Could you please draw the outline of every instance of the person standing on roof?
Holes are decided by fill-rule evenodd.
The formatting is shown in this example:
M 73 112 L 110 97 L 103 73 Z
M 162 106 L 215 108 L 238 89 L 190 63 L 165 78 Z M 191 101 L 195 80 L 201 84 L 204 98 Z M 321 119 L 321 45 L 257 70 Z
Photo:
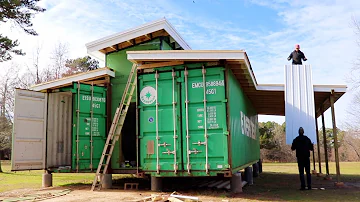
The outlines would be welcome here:
M 292 59 L 293 60 L 292 63 L 294 65 L 302 65 L 302 58 L 305 62 L 307 59 L 302 51 L 300 51 L 300 45 L 298 44 L 295 45 L 295 50 L 291 53 L 290 54 L 288 58 L 287 57 L 288 61 Z
M 307 176 L 307 189 L 311 191 L 311 183 L 310 162 L 310 151 L 313 151 L 313 145 L 308 137 L 304 135 L 304 130 L 301 126 L 298 131 L 299 135 L 299 136 L 294 139 L 291 148 L 292 150 L 296 150 L 296 154 L 298 165 L 300 179 L 301 183 L 301 187 L 300 190 L 305 190 L 305 185 L 304 172 L 304 168 Z

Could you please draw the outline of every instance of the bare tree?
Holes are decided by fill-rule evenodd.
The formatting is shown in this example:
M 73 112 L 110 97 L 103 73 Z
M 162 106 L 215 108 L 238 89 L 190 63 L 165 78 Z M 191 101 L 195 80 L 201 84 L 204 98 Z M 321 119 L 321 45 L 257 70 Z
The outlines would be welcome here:
M 16 64 L 12 63 L 10 68 L 6 71 L 4 76 L 0 77 L 0 159 L 3 152 L 10 153 L 11 147 L 12 122 L 13 118 L 14 100 L 14 96 L 15 88 L 17 84 L 18 80 L 18 67 Z M 0 163 L 0 172 L 2 172 L 1 167 Z
M 66 60 L 67 60 L 68 51 L 68 47 L 66 43 L 58 42 L 55 46 L 51 54 L 51 59 L 53 60 L 55 73 L 55 79 L 57 79 L 61 77 L 62 73 L 64 73 L 65 69 Z
M 38 44 L 35 48 L 34 52 L 33 53 L 33 67 L 35 68 L 36 82 L 35 82 L 36 84 L 41 83 L 40 77 L 39 73 L 40 74 L 39 66 L 40 64 L 40 55 L 42 47 L 42 44 Z
M 354 63 L 354 65 L 352 69 L 351 70 L 350 75 L 349 82 L 353 84 L 351 90 L 355 90 L 356 92 L 360 86 L 360 79 L 359 81 L 360 75 L 360 55 L 359 55 L 357 60 Z M 352 19 L 352 25 L 354 29 L 354 33 L 356 34 L 357 38 L 358 39 L 354 42 L 360 47 L 360 23 L 354 16 Z

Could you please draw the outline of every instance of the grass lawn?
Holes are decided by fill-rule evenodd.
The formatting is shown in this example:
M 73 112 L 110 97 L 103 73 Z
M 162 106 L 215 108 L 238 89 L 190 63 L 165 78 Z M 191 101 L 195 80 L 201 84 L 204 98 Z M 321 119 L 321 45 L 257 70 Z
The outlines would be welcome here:
M 24 171 L 10 172 L 11 168 L 10 161 L 1 161 L 2 169 L 4 173 L 0 173 L 0 193 L 5 191 L 9 191 L 14 189 L 31 188 L 41 188 L 42 184 L 42 175 L 43 171 Z M 53 173 L 53 186 L 60 186 L 68 184 L 81 183 L 89 183 L 93 180 L 94 174 L 79 174 L 57 173 Z
M 360 162 L 342 162 L 340 165 L 342 177 L 341 179 L 347 186 L 340 188 L 335 187 L 334 183 L 336 179 L 335 174 L 335 163 L 330 163 L 329 167 L 331 176 L 334 177 L 332 181 L 325 180 L 321 177 L 312 176 L 313 188 L 326 188 L 323 190 L 299 191 L 300 185 L 296 163 L 263 163 L 263 173 L 258 177 L 254 179 L 254 184 L 250 186 L 245 186 L 243 193 L 234 195 L 220 190 L 205 190 L 201 191 L 197 190 L 191 191 L 189 194 L 197 193 L 203 196 L 210 196 L 223 199 L 227 198 L 231 201 L 238 201 L 244 199 L 252 201 L 360 201 L 360 188 L 350 185 L 356 183 L 360 185 Z M 4 173 L 0 173 L 0 193 L 3 192 L 18 189 L 37 189 L 41 188 L 41 178 L 42 171 L 32 171 L 10 172 L 10 161 L 3 161 L 2 166 Z M 53 182 L 54 186 L 64 186 L 78 184 L 91 184 L 94 174 L 58 173 L 53 173 Z M 113 178 L 117 179 L 125 177 L 125 175 L 114 175 Z M 322 172 L 325 173 L 325 165 L 323 165 Z

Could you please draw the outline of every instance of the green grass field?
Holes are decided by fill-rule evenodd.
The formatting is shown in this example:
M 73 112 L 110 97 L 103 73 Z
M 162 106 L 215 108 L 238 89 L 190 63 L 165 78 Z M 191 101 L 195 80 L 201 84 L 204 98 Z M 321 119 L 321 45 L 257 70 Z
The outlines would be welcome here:
M 0 192 L 8 191 L 16 189 L 29 188 L 41 188 L 42 184 L 42 175 L 43 171 L 23 171 L 11 172 L 11 166 L 9 161 L 3 161 L 1 162 L 3 173 L 0 173 Z M 89 183 L 93 180 L 94 174 L 79 174 L 57 173 L 53 173 L 53 186 L 61 186 L 69 184 L 84 183 Z
M 313 176 L 313 188 L 325 188 L 325 190 L 299 191 L 300 186 L 296 163 L 263 163 L 263 172 L 259 177 L 254 179 L 254 185 L 244 187 L 244 193 L 235 195 L 226 194 L 220 191 L 206 191 L 205 195 L 212 195 L 216 197 L 223 195 L 227 195 L 230 200 L 237 198 L 237 200 L 244 199 L 256 201 L 360 201 L 360 189 L 353 186 L 347 186 L 340 188 L 333 186 L 336 179 L 335 174 L 335 164 L 331 162 L 329 167 L 331 176 L 334 177 L 332 181 L 325 180 L 321 177 Z M 2 166 L 4 173 L 0 173 L 0 193 L 12 190 L 21 189 L 37 189 L 41 188 L 42 171 L 32 171 L 10 172 L 10 161 L 2 161 Z M 79 184 L 91 184 L 94 174 L 59 173 L 58 173 L 53 173 L 53 186 L 65 186 Z M 360 162 L 342 162 L 340 165 L 342 175 L 341 179 L 345 184 L 354 183 L 360 184 Z M 121 178 L 127 176 L 121 175 L 116 175 L 112 178 Z M 325 165 L 322 165 L 322 172 L 325 173 Z

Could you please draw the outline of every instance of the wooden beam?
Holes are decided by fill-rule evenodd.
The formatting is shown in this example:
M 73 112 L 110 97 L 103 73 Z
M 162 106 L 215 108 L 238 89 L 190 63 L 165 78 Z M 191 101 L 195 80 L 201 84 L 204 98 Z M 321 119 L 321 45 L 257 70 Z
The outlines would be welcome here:
M 324 111 L 323 107 L 321 111 L 322 115 L 321 113 L 322 119 L 322 124 L 323 138 L 324 150 L 325 156 L 326 170 L 326 174 L 328 177 L 329 173 L 328 158 L 327 144 L 326 137 L 326 131 L 325 124 L 324 115 Z
M 336 122 L 335 113 L 334 104 L 335 100 L 334 95 L 334 90 L 332 90 L 331 93 L 330 97 L 331 109 L 332 120 L 333 130 L 334 143 L 335 155 L 336 169 L 337 183 L 340 183 L 340 168 L 339 161 L 338 146 L 337 131 Z
M 126 42 L 132 45 L 134 45 L 134 43 L 129 40 L 127 41 Z
M 95 81 L 80 81 L 80 83 L 86 84 L 90 84 L 90 86 L 93 82 L 94 85 L 105 84 L 108 82 L 105 80 L 97 80 Z
M 151 40 L 151 37 L 147 34 L 143 35 L 149 40 Z
M 155 68 L 159 67 L 172 66 L 180 65 L 184 64 L 184 61 L 171 61 L 169 62 L 162 62 L 147 64 L 139 66 L 138 65 L 138 69 L 144 69 Z
M 319 173 L 322 173 L 321 168 L 321 161 L 320 146 L 319 133 L 318 128 L 318 124 L 316 116 L 315 118 L 316 131 L 317 143 L 318 159 L 319 169 Z

